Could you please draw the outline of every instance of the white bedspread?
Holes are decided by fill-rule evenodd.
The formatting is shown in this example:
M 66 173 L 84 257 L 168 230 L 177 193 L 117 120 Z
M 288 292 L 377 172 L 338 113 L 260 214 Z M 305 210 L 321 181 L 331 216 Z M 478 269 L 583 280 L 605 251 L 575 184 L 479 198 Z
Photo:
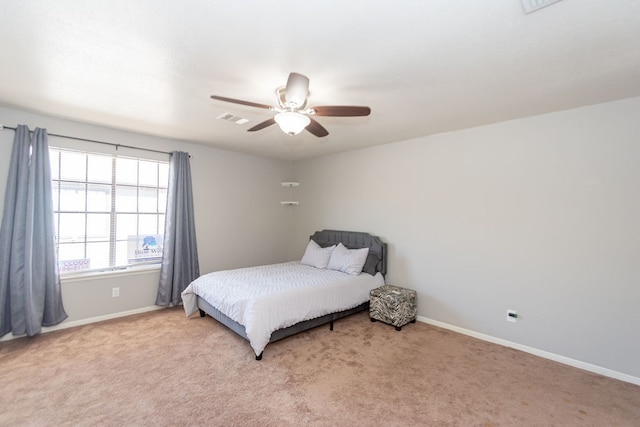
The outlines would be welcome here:
M 185 312 L 188 317 L 198 310 L 196 296 L 200 296 L 218 310 L 244 327 L 251 346 L 257 355 L 261 354 L 268 343 L 273 331 L 290 326 L 296 323 L 339 311 L 353 308 L 367 301 L 371 289 L 384 285 L 384 277 L 379 273 L 375 276 L 365 273 L 355 276 L 336 271 L 316 268 L 293 262 L 214 272 L 202 276 L 192 282 L 182 293 Z

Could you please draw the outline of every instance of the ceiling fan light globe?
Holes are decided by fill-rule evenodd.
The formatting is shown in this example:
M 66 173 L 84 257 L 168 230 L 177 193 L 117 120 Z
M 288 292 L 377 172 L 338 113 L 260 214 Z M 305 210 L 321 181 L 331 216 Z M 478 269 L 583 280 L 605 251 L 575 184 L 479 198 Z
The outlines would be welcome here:
M 310 123 L 310 118 L 302 114 L 294 112 L 284 112 L 276 114 L 274 118 L 277 123 L 284 133 L 291 135 L 296 135 L 303 131 Z

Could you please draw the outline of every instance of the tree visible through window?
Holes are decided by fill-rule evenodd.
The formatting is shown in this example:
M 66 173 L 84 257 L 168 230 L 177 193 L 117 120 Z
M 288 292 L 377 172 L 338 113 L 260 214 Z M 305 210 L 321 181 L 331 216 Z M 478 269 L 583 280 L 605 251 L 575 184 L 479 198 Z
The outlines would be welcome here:
M 50 148 L 56 241 L 60 274 L 92 270 L 106 270 L 126 267 L 143 263 L 156 263 L 161 261 L 164 228 L 169 166 L 167 162 L 81 152 L 55 148 Z

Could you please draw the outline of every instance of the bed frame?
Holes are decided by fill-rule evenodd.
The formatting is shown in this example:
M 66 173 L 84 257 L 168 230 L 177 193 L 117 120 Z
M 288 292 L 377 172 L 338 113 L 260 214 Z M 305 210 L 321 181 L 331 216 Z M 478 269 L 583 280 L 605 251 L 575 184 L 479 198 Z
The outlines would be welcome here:
M 386 276 L 387 264 L 387 245 L 378 237 L 367 233 L 333 230 L 322 230 L 314 233 L 310 238 L 320 246 L 325 247 L 341 243 L 350 249 L 369 247 L 369 253 L 363 271 L 373 275 L 379 272 Z M 332 332 L 334 326 L 333 321 L 370 308 L 368 301 L 356 307 L 343 311 L 332 313 L 316 318 L 304 321 L 285 328 L 274 331 L 271 336 L 269 342 L 274 342 L 290 336 L 328 323 Z M 248 341 L 244 326 L 234 321 L 201 298 L 197 296 L 197 302 L 201 318 L 209 315 Z M 256 356 L 256 360 L 262 360 L 263 352 Z

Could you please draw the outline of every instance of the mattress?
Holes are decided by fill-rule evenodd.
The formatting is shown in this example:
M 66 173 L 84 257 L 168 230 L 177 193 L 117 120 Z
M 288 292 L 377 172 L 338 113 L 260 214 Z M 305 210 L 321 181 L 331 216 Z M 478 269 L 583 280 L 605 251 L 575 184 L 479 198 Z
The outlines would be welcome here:
M 292 262 L 213 272 L 202 276 L 192 282 L 182 294 L 185 311 L 188 317 L 197 311 L 197 295 L 222 313 L 245 328 L 247 337 L 256 355 L 260 355 L 268 343 L 272 332 L 300 322 L 355 307 L 369 300 L 369 291 L 385 284 L 383 276 L 379 272 L 374 276 L 367 273 L 352 276 L 338 271 L 314 268 L 293 260 Z

